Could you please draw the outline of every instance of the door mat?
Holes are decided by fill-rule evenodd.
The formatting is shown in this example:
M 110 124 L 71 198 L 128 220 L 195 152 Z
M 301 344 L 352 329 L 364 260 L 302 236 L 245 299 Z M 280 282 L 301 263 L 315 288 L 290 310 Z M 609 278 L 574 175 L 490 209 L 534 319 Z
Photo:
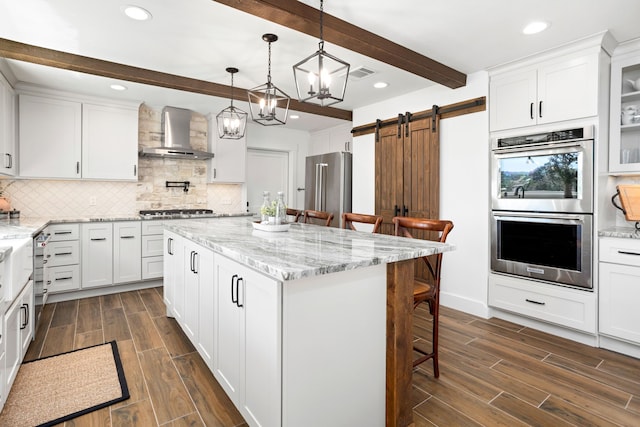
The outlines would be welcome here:
M 22 363 L 0 417 L 0 426 L 39 426 L 52 426 L 129 398 L 129 393 L 116 342 L 111 342 L 27 362 Z

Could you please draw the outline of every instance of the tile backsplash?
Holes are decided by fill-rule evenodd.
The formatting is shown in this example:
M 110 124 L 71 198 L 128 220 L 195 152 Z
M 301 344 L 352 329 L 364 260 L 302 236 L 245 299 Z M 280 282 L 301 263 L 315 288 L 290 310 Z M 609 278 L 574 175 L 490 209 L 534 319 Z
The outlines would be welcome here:
M 222 213 L 244 212 L 246 208 L 242 203 L 242 184 L 207 184 L 208 162 L 201 160 L 149 158 L 139 158 L 138 168 L 140 177 L 137 182 L 42 180 L 15 180 L 8 177 L 0 180 L 0 188 L 2 195 L 8 199 L 13 209 L 20 210 L 23 217 L 42 217 L 55 218 L 132 216 L 142 209 L 175 208 L 206 208 Z M 139 113 L 139 145 L 152 147 L 161 145 L 161 112 L 142 103 Z M 194 149 L 207 150 L 207 119 L 194 111 L 191 122 L 191 144 Z M 190 181 L 189 191 L 185 192 L 180 188 L 166 188 L 166 181 Z

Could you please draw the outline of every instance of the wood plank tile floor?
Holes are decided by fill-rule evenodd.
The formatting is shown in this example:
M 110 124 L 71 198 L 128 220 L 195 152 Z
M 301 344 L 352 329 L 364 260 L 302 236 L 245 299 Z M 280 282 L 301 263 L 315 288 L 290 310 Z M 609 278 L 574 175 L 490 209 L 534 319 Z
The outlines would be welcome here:
M 415 426 L 640 426 L 640 360 L 605 350 L 590 347 L 497 319 L 484 319 L 442 307 L 440 325 L 440 378 L 434 380 L 431 361 L 426 362 L 414 370 L 412 402 Z M 47 305 L 37 334 L 27 353 L 27 360 L 117 339 L 131 395 L 131 399 L 65 423 L 65 427 L 184 426 L 247 426 L 174 320 L 166 317 L 161 288 L 155 288 Z M 417 345 L 429 348 L 431 332 L 430 314 L 420 307 L 414 317 L 414 334 Z

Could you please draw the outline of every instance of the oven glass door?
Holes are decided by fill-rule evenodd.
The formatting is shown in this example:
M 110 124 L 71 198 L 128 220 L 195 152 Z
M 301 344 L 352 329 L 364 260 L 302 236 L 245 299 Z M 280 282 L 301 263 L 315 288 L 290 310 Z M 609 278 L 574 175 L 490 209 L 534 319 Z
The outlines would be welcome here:
M 492 157 L 492 187 L 493 209 L 508 210 L 522 210 L 542 212 L 574 212 L 589 213 L 593 211 L 591 199 L 593 174 L 592 151 L 592 141 L 580 141 L 576 143 L 563 144 L 539 149 L 511 149 L 494 151 Z
M 591 272 L 592 268 L 591 254 L 592 250 L 592 241 L 591 237 L 592 221 L 591 215 L 522 215 L 494 212 L 492 224 L 492 259 L 491 266 L 494 271 L 534 278 L 585 288 L 592 288 Z

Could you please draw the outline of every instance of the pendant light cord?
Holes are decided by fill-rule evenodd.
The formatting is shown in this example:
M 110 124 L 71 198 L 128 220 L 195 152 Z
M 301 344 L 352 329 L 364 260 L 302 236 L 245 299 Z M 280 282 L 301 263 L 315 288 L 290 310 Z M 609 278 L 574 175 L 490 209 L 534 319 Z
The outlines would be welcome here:
M 230 73 L 231 75 L 231 109 L 233 110 L 234 92 L 234 73 Z
M 323 0 L 321 0 L 320 3 L 320 40 L 319 44 L 320 50 L 323 50 L 324 45 L 323 28 Z
M 271 42 L 268 42 L 268 75 L 267 77 L 269 85 L 271 82 Z

